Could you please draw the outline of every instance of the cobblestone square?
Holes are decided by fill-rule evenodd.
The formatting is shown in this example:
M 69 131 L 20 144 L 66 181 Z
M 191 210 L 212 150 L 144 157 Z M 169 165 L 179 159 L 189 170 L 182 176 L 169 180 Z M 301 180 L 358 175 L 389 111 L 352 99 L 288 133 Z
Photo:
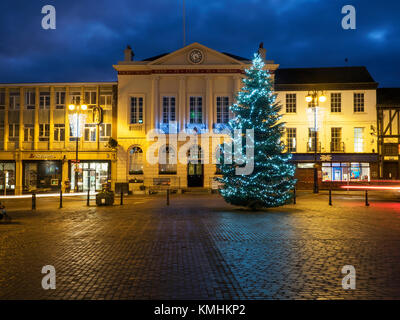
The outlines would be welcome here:
M 30 211 L 30 199 L 14 199 L 4 201 L 13 219 L 11 224 L 0 223 L 0 299 L 400 299 L 400 203 L 398 194 L 370 196 L 370 206 L 366 208 L 362 195 L 341 193 L 333 197 L 333 206 L 329 207 L 327 193 L 316 194 L 299 194 L 296 205 L 290 204 L 283 207 L 254 212 L 227 205 L 220 196 L 209 194 L 172 194 L 170 206 L 166 206 L 165 195 L 131 196 L 125 199 L 123 206 L 104 207 L 86 206 L 85 198 L 64 198 L 64 209 L 58 209 L 57 199 L 38 198 L 36 211 Z M 41 270 L 44 265 L 53 265 L 56 270 L 56 290 L 43 290 L 41 286 L 42 275 Z M 344 265 L 353 265 L 356 270 L 356 290 L 344 290 L 341 285 L 344 275 L 340 272 Z

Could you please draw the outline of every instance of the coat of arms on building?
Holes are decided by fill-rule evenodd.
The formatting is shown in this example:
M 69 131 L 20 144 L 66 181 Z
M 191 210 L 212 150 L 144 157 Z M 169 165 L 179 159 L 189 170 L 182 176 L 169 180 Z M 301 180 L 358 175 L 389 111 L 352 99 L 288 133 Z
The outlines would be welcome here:
M 330 155 L 320 155 L 320 161 L 332 161 L 332 156 Z

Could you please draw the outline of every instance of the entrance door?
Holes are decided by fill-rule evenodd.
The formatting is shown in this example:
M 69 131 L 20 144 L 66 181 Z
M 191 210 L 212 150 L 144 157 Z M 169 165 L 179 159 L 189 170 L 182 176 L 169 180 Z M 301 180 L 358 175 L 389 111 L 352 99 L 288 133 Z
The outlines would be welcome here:
M 203 171 L 203 164 L 199 163 L 195 163 L 189 162 L 188 165 L 188 173 L 187 177 L 188 183 L 188 187 L 203 187 L 204 176 Z
M 203 187 L 204 183 L 204 167 L 202 161 L 202 152 L 200 146 L 194 145 L 189 149 L 188 154 L 187 178 L 188 183 L 188 187 Z
M 393 180 L 397 180 L 398 178 L 398 162 L 386 162 L 385 160 L 383 167 L 383 171 L 384 179 Z

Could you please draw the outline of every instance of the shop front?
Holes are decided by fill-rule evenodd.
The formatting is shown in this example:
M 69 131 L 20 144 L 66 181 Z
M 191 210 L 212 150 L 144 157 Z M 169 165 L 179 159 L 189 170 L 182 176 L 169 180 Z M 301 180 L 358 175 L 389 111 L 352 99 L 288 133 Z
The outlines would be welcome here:
M 16 166 L 15 161 L 8 161 L 0 160 L 0 195 L 13 194 L 15 193 L 16 175 Z
M 23 193 L 40 192 L 55 192 L 60 190 L 61 183 L 62 179 L 62 160 L 22 160 L 23 189 Z
M 331 188 L 335 188 L 345 184 L 368 184 L 370 181 L 378 178 L 378 154 L 333 154 L 318 154 L 317 163 L 314 164 L 314 154 L 294 154 L 292 159 L 296 167 L 296 171 L 295 178 L 298 180 L 297 185 L 297 189 L 312 189 L 313 183 L 313 169 L 315 165 L 317 166 L 319 184 L 321 189 Z
M 90 191 L 99 191 L 110 181 L 111 177 L 111 164 L 109 160 L 102 161 L 96 160 L 80 160 L 77 166 L 74 161 L 69 161 L 69 173 L 70 189 L 71 191 L 75 190 L 75 186 L 77 182 L 78 192 L 87 191 L 90 185 Z M 76 170 L 78 174 L 76 176 Z

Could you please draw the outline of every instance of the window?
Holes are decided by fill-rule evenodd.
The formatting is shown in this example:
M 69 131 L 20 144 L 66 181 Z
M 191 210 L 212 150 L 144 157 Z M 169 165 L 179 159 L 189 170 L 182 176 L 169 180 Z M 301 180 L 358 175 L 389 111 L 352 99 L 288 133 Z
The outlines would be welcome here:
M 39 108 L 42 109 L 49 109 L 50 107 L 50 93 L 48 92 L 40 92 L 39 99 Z
M 96 99 L 97 97 L 97 92 L 95 91 L 86 91 L 85 94 L 85 101 L 84 99 L 85 104 L 90 105 L 96 105 L 97 103 Z
M 315 99 L 313 98 L 311 102 L 308 103 L 308 107 L 311 108 L 313 108 L 317 106 Z
M 296 94 L 286 94 L 286 113 L 296 113 Z
M 399 154 L 399 147 L 397 143 L 384 143 L 383 146 L 383 155 L 386 156 L 398 156 Z
M 9 140 L 12 141 L 18 141 L 19 137 L 19 124 L 9 124 Z
M 198 96 L 199 97 L 191 96 L 189 100 L 190 104 L 190 123 L 196 124 L 200 124 L 203 122 L 202 115 L 202 97 Z
M 369 163 L 345 163 L 322 163 L 322 181 L 370 181 L 370 168 Z
M 143 152 L 141 148 L 139 147 L 134 147 L 130 150 L 129 155 L 129 174 L 143 174 Z
M 60 142 L 65 140 L 65 125 L 63 124 L 54 124 L 54 141 Z
M 49 140 L 50 132 L 50 125 L 48 124 L 39 124 L 39 141 L 47 141 Z
M 176 101 L 175 97 L 171 96 L 164 96 L 162 100 L 163 114 L 163 123 L 168 123 L 176 120 Z
M 177 163 L 175 151 L 172 147 L 165 145 L 161 148 L 160 147 L 159 156 L 159 174 L 176 174 L 177 170 Z
M 216 98 L 217 106 L 217 123 L 228 123 L 229 121 L 229 97 L 225 96 L 219 96 Z
M 130 117 L 130 124 L 142 124 L 143 122 L 143 97 L 131 97 Z
M 64 109 L 65 105 L 65 101 L 66 93 L 60 91 L 55 93 L 55 108 L 58 109 Z
M 286 145 L 288 153 L 289 152 L 296 152 L 296 128 L 286 128 L 286 137 L 287 141 Z
M 81 96 L 80 92 L 71 92 L 70 97 L 70 102 L 75 104 L 77 104 L 75 105 L 80 104 Z
M 24 142 L 32 142 L 34 139 L 34 125 L 30 124 L 25 124 L 24 127 Z
M 29 91 L 25 92 L 25 105 L 26 109 L 35 109 L 35 91 Z
M 109 123 L 103 123 L 99 125 L 99 129 L 100 141 L 108 141 L 111 136 L 111 124 Z
M 334 152 L 343 151 L 342 144 L 341 136 L 342 128 L 333 127 L 332 129 L 331 127 L 331 152 Z
M 104 109 L 108 109 L 112 107 L 112 95 L 110 94 L 100 94 L 100 106 Z
M 364 152 L 364 128 L 354 128 L 354 152 Z
M 317 130 L 316 132 L 314 128 L 309 128 L 308 131 L 308 137 L 307 150 L 308 152 L 312 152 L 319 151 L 318 149 L 316 150 L 317 146 L 318 148 L 317 137 Z
M 85 124 L 85 132 L 84 130 L 85 137 L 85 141 L 90 142 L 95 142 L 96 140 L 96 124 Z
M 364 93 L 354 93 L 354 112 L 364 112 Z
M 334 113 L 340 113 L 341 111 L 341 93 L 331 93 L 331 112 Z
M 9 109 L 12 110 L 18 110 L 20 106 L 20 96 L 18 92 L 11 92 L 9 98 Z
M 0 92 L 0 110 L 4 110 L 5 108 L 5 92 L 1 91 Z

